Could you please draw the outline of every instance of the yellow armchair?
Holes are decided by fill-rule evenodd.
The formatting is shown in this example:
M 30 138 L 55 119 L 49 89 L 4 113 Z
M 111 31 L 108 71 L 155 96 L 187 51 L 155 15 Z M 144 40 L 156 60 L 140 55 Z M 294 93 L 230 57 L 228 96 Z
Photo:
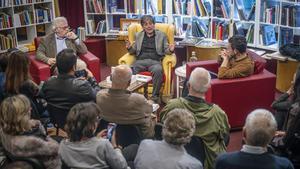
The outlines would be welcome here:
M 175 54 L 171 54 L 173 55 L 165 55 L 165 56 L 162 62 L 163 69 L 165 77 L 165 79 L 164 84 L 162 88 L 163 90 L 162 94 L 164 102 L 168 101 L 171 97 L 172 80 L 171 78 L 172 74 L 171 70 L 176 64 L 176 58 Z M 155 25 L 155 29 L 157 29 L 165 33 L 169 44 L 174 44 L 174 26 L 169 24 L 157 23 Z M 128 29 L 128 39 L 131 44 L 135 41 L 135 34 L 143 30 L 141 25 L 139 24 L 131 24 Z M 135 60 L 135 56 L 128 53 L 127 53 L 119 59 L 119 64 L 124 64 L 131 65 Z

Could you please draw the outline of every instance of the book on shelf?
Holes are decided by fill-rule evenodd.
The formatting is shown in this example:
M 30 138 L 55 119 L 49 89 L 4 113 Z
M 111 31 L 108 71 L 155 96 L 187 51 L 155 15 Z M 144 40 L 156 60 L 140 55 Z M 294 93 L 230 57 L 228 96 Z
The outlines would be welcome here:
M 207 39 L 208 35 L 208 27 L 206 23 L 204 23 L 206 22 L 196 17 L 193 17 L 192 20 L 192 35 L 195 37 L 206 37 Z
M 12 0 L 0 0 L 0 7 L 8 7 L 12 5 Z
M 118 10 L 117 0 L 107 0 L 108 5 L 107 3 L 107 5 L 109 13 L 114 13 L 118 11 L 117 8 Z
M 255 1 L 252 5 L 252 6 L 247 16 L 247 21 L 254 20 L 255 19 L 254 15 L 255 17 L 255 8 L 256 4 Z
M 225 21 L 220 21 L 214 20 L 212 26 L 212 37 L 213 39 L 222 40 L 228 39 L 229 33 L 229 23 Z
M 33 24 L 34 23 L 33 20 L 33 12 L 27 11 L 29 10 L 24 10 L 24 11 L 13 14 L 14 26 L 18 26 L 25 25 Z
M 147 0 L 147 14 L 157 15 L 158 13 L 158 4 L 157 0 Z
M 13 48 L 17 46 L 16 43 L 16 38 L 14 37 L 10 34 L 6 35 L 7 36 L 0 34 L 0 41 L 1 45 L 0 46 L 0 50 L 6 50 L 10 48 Z
M 105 0 L 85 0 L 86 2 L 86 8 L 88 13 L 98 13 L 100 14 L 105 13 Z
M 251 43 L 251 45 L 254 41 L 254 24 L 251 24 L 247 30 L 246 39 L 247 43 Z
M 22 5 L 30 3 L 33 3 L 33 0 L 14 0 L 14 5 Z
M 204 9 L 206 13 L 206 16 L 210 16 L 211 14 L 211 4 L 210 0 L 201 0 L 202 4 L 203 2 Z
M 51 8 L 43 7 L 38 7 L 40 8 L 36 8 L 35 11 L 36 19 L 36 23 L 51 22 L 52 18 L 53 18 L 52 13 L 50 9 Z
M 191 15 L 192 11 L 192 0 L 173 0 L 173 12 L 174 14 L 187 15 Z
M 263 44 L 267 46 L 272 45 L 276 43 L 277 43 L 276 37 L 275 30 L 274 26 L 270 25 L 266 25 L 262 26 L 262 36 Z
M 264 1 L 262 5 L 262 9 L 261 11 L 263 15 L 262 16 L 262 22 L 270 23 L 275 24 L 279 24 L 279 19 L 280 9 L 279 4 L 275 2 L 271 2 L 271 1 L 267 3 L 267 1 Z
M 240 20 L 246 20 L 246 17 L 244 11 L 244 7 L 243 0 L 234 0 L 235 8 L 235 9 L 237 12 L 238 16 Z
M 282 20 L 281 25 L 283 25 L 295 27 L 300 27 L 300 6 L 290 5 L 286 5 L 288 6 L 283 6 L 282 11 Z
M 280 42 L 279 46 L 282 46 L 286 44 L 293 43 L 293 39 L 294 33 L 293 35 L 293 30 L 288 28 L 281 28 L 280 33 Z
M 11 16 L 3 12 L 0 12 L 0 29 L 5 28 L 13 27 L 12 26 L 12 20 Z

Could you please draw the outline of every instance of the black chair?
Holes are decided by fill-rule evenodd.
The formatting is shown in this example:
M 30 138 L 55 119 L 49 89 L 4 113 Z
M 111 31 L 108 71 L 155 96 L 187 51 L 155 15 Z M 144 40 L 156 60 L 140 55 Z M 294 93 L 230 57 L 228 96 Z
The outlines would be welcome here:
M 189 143 L 185 145 L 185 150 L 186 148 L 187 153 L 194 157 L 200 161 L 203 165 L 206 157 L 205 156 L 205 150 L 204 145 L 205 147 L 203 140 L 201 138 L 196 136 L 192 136 L 190 143 Z
M 33 169 L 46 169 L 43 163 L 37 159 L 35 158 L 22 157 L 18 157 L 13 155 L 7 151 L 3 149 L 5 154 L 9 161 L 9 163 L 20 161 L 26 162 L 27 163 L 33 167 Z
M 56 128 L 56 135 L 60 134 L 59 133 L 59 129 L 63 129 L 66 121 L 66 118 L 68 114 L 68 110 L 62 110 L 57 108 L 53 106 L 48 103 L 47 108 L 48 111 L 50 116 L 50 120 L 54 125 Z
M 143 139 L 142 134 L 140 130 L 137 125 L 129 125 L 117 124 L 115 131 L 116 133 L 116 140 L 117 144 L 123 147 L 126 147 L 132 144 L 137 144 L 139 145 L 142 140 Z

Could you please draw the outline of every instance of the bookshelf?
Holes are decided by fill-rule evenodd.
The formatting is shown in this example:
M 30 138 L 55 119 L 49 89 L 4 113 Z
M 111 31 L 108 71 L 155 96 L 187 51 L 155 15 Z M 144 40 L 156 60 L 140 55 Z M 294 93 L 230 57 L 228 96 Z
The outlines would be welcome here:
M 54 17 L 54 5 L 53 0 L 0 0 L 0 40 L 1 44 L 0 49 L 0 53 L 4 52 L 8 49 L 14 47 L 20 47 L 32 43 L 35 37 L 39 36 L 43 36 L 47 34 L 51 29 L 51 23 Z
M 124 30 L 120 30 L 121 27 L 120 22 L 121 18 L 132 19 L 139 19 L 142 15 L 147 14 L 152 14 L 155 18 L 156 22 L 164 23 L 168 23 L 169 20 L 167 16 L 167 8 L 169 0 L 84 0 L 84 13 L 86 32 L 86 36 L 107 36 L 113 34 L 117 34 L 121 31 L 126 31 Z
M 219 41 L 227 41 L 228 37 L 237 34 L 245 36 L 248 42 L 248 46 L 258 48 L 274 51 L 278 51 L 280 46 L 287 43 L 300 43 L 300 0 L 182 0 L 172 0 L 173 4 L 172 3 L 173 24 L 174 22 L 177 37 L 202 37 Z M 201 33 L 194 33 L 199 29 Z M 194 20 L 200 20 L 196 22 L 196 24 Z

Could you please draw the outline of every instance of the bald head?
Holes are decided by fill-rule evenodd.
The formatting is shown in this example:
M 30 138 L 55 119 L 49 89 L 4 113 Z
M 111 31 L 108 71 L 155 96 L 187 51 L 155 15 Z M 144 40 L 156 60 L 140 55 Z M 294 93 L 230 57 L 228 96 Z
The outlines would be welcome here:
M 275 119 L 272 113 L 267 110 L 263 109 L 256 109 L 248 115 L 246 119 L 246 123 L 244 127 L 244 133 L 246 140 L 246 144 L 254 146 L 258 146 L 265 147 L 272 139 L 274 135 L 277 128 L 277 124 Z
M 117 65 L 113 70 L 111 76 L 112 84 L 112 88 L 121 89 L 126 89 L 130 83 L 131 77 L 132 76 L 132 72 L 131 68 L 127 65 Z
M 211 77 L 209 73 L 206 69 L 199 67 L 195 69 L 194 69 L 191 74 L 190 77 L 189 82 L 188 82 L 190 87 L 189 88 L 189 93 L 198 93 L 203 94 L 207 91 L 210 86 Z

